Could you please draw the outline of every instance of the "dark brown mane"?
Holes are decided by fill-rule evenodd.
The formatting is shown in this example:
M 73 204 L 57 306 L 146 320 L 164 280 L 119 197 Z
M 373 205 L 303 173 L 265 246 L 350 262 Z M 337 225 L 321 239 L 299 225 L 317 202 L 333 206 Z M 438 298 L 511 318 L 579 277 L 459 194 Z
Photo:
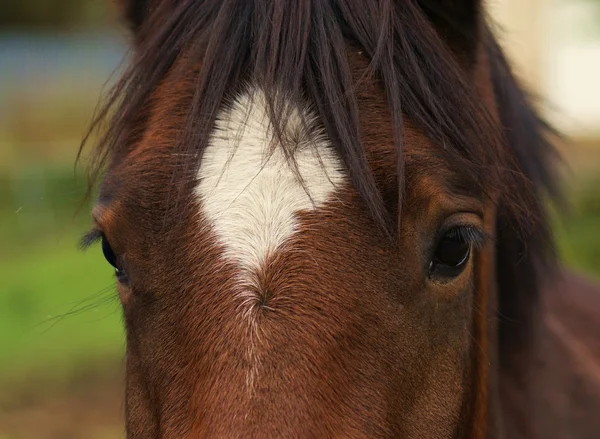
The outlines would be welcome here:
M 507 407 L 513 410 L 512 416 L 518 425 L 525 425 L 532 402 L 527 391 L 531 377 L 529 368 L 535 361 L 533 339 L 539 323 L 540 293 L 545 282 L 551 282 L 555 273 L 555 256 L 553 239 L 547 210 L 546 197 L 560 202 L 560 193 L 554 173 L 554 166 L 559 157 L 547 136 L 555 132 L 534 111 L 526 94 L 519 86 L 503 53 L 497 42 L 491 39 L 488 50 L 492 64 L 491 72 L 494 92 L 507 142 L 520 171 L 525 178 L 515 180 L 513 190 L 524 194 L 524 215 L 518 215 L 510 205 L 510 199 L 504 199 L 499 207 L 497 222 L 497 267 L 499 330 L 498 335 L 499 363 L 501 370 L 500 384 Z
M 498 208 L 497 277 L 499 281 L 500 363 L 508 379 L 520 379 L 514 351 L 523 352 L 535 310 L 540 271 L 552 257 L 552 242 L 543 194 L 554 193 L 554 179 L 550 165 L 554 152 L 545 137 L 546 126 L 538 118 L 512 74 L 499 46 L 490 35 L 485 38 L 497 105 L 503 129 L 499 129 L 460 65 L 416 1 L 314 0 L 294 1 L 281 8 L 281 2 L 250 0 L 205 0 L 183 2 L 175 7 L 164 1 L 141 26 L 134 62 L 112 92 L 91 129 L 99 128 L 108 118 L 108 129 L 96 148 L 92 178 L 96 177 L 108 160 L 120 160 L 143 129 L 148 108 L 153 105 L 152 94 L 169 71 L 180 72 L 182 78 L 201 63 L 195 83 L 195 93 L 178 145 L 183 157 L 195 157 L 185 161 L 177 172 L 196 172 L 220 107 L 249 79 L 264 89 L 275 129 L 284 126 L 290 105 L 304 100 L 313 103 L 338 155 L 342 158 L 352 182 L 375 221 L 393 236 L 400 210 L 386 205 L 368 166 L 362 144 L 355 89 L 361 85 L 354 83 L 347 55 L 350 45 L 359 47 L 371 60 L 369 73 L 378 78 L 386 94 L 399 153 L 403 148 L 403 118 L 411 119 L 439 148 L 438 153 L 463 173 L 471 184 L 485 190 L 498 190 L 502 195 Z M 398 206 L 402 205 L 404 174 L 403 155 L 398 153 Z

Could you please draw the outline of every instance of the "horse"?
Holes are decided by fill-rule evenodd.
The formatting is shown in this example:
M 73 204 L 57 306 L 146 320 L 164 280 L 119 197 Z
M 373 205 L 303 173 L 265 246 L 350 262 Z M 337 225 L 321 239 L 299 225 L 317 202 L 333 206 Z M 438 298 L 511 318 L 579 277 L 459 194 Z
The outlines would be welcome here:
M 560 194 L 552 129 L 538 116 L 497 41 L 480 0 L 120 0 L 121 11 L 133 37 L 130 64 L 107 97 L 81 147 L 100 129 L 89 168 L 90 191 L 99 180 L 92 230 L 82 239 L 84 248 L 99 240 L 106 260 L 113 267 L 126 330 L 125 419 L 127 438 L 550 438 L 586 425 L 599 426 L 592 413 L 598 402 L 578 400 L 579 416 L 557 416 L 577 403 L 562 402 L 562 411 L 551 412 L 555 397 L 546 397 L 558 372 L 548 367 L 541 373 L 541 346 L 565 325 L 555 318 L 552 333 L 544 309 L 548 285 L 557 286 L 561 275 L 555 255 L 547 205 Z

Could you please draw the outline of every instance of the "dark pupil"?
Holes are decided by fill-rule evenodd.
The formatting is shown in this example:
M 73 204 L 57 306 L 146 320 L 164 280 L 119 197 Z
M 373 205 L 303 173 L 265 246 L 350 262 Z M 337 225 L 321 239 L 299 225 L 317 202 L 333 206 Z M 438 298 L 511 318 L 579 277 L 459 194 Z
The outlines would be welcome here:
M 464 263 L 469 253 L 470 247 L 469 243 L 464 240 L 457 232 L 450 232 L 442 238 L 442 239 L 438 244 L 435 255 L 435 261 L 436 263 L 454 267 L 458 266 Z
M 106 259 L 110 265 L 111 265 L 116 269 L 118 269 L 118 265 L 116 256 L 105 237 L 102 240 L 102 248 L 103 254 Z

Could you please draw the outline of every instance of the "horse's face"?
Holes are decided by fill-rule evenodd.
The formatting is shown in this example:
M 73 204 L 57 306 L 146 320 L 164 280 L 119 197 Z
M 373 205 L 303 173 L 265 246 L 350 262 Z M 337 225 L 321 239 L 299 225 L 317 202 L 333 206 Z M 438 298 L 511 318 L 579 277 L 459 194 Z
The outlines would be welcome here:
M 246 92 L 222 110 L 196 177 L 172 183 L 172 168 L 183 163 L 173 147 L 178 116 L 186 106 L 183 87 L 167 79 L 156 93 L 157 106 L 151 112 L 145 134 L 127 155 L 109 168 L 94 215 L 105 238 L 105 252 L 118 261 L 118 290 L 123 305 L 127 331 L 127 417 L 131 437 L 192 437 L 291 437 L 300 433 L 307 437 L 451 437 L 464 413 L 472 375 L 477 247 L 491 221 L 484 196 L 460 185 L 461 173 L 435 155 L 429 139 L 410 125 L 405 126 L 406 189 L 397 240 L 390 240 L 369 216 L 317 120 L 305 131 L 293 116 L 283 136 L 293 143 L 295 173 L 269 130 L 261 91 Z M 371 84 L 358 94 L 362 128 L 368 160 L 390 211 L 397 211 L 396 154 L 384 94 Z M 356 66 L 367 63 L 354 53 Z M 296 110 L 310 115 L 307 107 Z
M 277 134 L 270 124 L 264 91 L 250 81 L 222 105 L 201 158 L 183 153 L 178 144 L 195 89 L 199 66 L 189 66 L 186 74 L 168 72 L 154 90 L 138 125 L 129 127 L 132 141 L 111 158 L 94 212 L 107 260 L 117 267 L 117 282 L 127 329 L 127 431 L 130 438 L 237 437 L 370 437 L 442 438 L 465 434 L 485 411 L 486 352 L 486 308 L 493 280 L 494 195 L 484 192 L 407 118 L 403 128 L 403 196 L 399 198 L 398 155 L 385 91 L 377 80 L 362 77 L 370 61 L 358 50 L 347 48 L 354 79 L 361 79 L 356 95 L 364 153 L 387 212 L 399 220 L 391 237 L 374 221 L 316 111 L 310 105 L 294 104 Z M 479 84 L 473 90 L 494 112 L 484 68 L 476 67 L 466 73 Z

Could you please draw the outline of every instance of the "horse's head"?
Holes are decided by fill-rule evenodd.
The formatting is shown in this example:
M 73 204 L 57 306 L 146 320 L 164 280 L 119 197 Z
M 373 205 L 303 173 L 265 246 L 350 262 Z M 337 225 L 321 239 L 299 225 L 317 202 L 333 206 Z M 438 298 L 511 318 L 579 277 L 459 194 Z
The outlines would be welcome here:
M 505 397 L 498 392 L 523 375 L 518 356 L 524 354 L 536 287 L 534 268 L 542 259 L 546 228 L 536 186 L 548 180 L 545 146 L 536 120 L 483 20 L 478 1 L 408 1 L 132 0 L 123 2 L 135 33 L 133 61 L 97 122 L 111 113 L 108 130 L 97 150 L 98 165 L 106 168 L 94 217 L 97 226 L 88 238 L 100 238 L 108 262 L 114 266 L 127 329 L 127 429 L 129 438 L 264 437 L 394 437 L 419 438 L 484 437 Z M 513 324 L 505 329 L 495 321 L 499 309 Z M 513 357 L 497 357 L 498 346 L 509 347 Z

